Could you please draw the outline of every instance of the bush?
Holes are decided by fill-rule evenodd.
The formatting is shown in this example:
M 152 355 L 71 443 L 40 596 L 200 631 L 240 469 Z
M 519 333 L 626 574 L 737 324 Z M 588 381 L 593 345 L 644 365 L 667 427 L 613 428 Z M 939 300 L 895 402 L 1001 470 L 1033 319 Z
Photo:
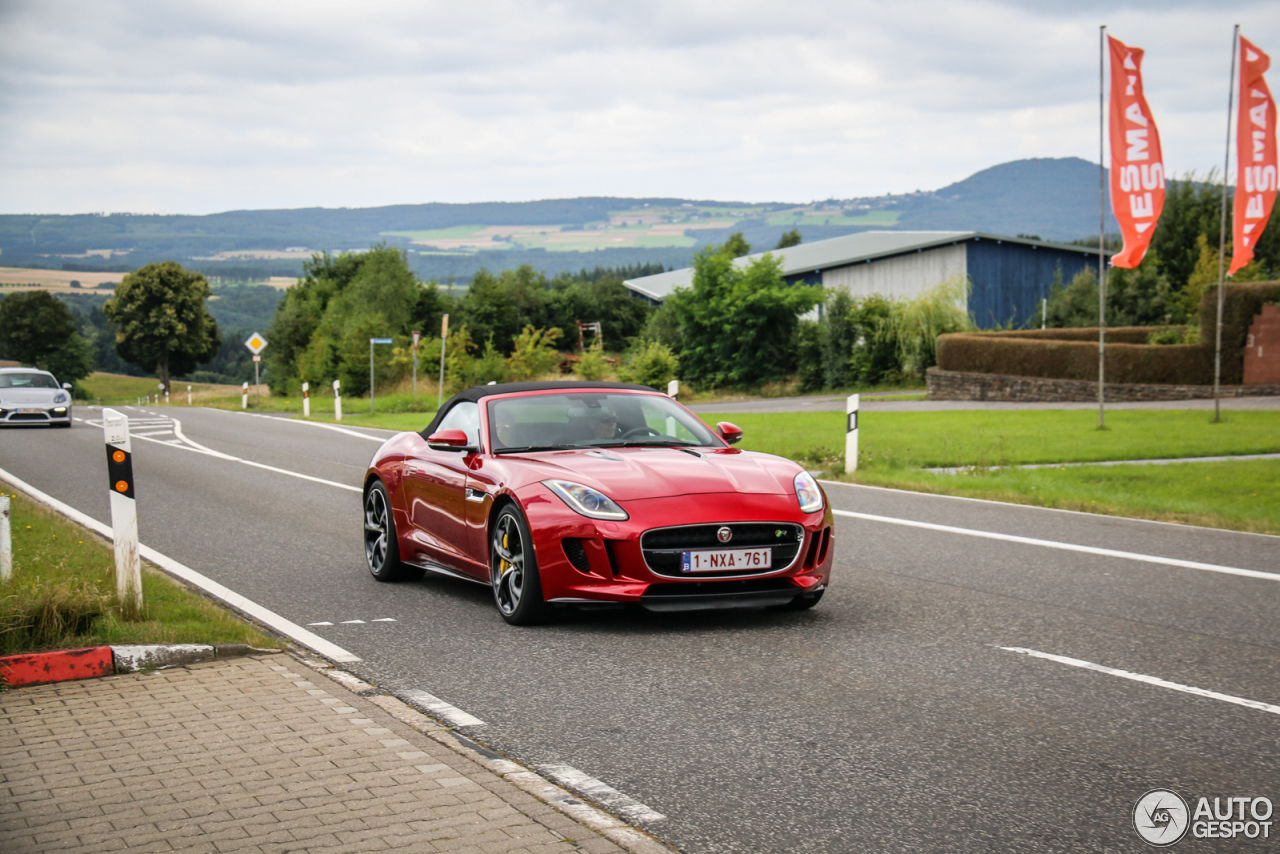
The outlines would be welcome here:
M 596 338 L 574 366 L 574 372 L 579 379 L 589 381 L 598 381 L 604 379 L 609 370 L 609 365 L 604 356 L 602 339 Z
M 641 384 L 664 390 L 670 381 L 677 378 L 680 366 L 678 357 L 666 345 L 656 342 L 650 342 L 635 354 L 618 372 L 620 381 Z
M 89 632 L 96 621 L 109 610 L 108 597 L 84 583 L 60 582 L 48 587 L 19 591 L 0 598 L 0 651 L 9 651 L 52 648 L 72 642 L 75 637 Z
M 555 369 L 562 359 L 553 344 L 561 337 L 561 329 L 553 327 L 545 330 L 526 325 L 521 333 L 515 337 L 512 354 L 507 361 L 506 377 L 510 381 L 522 381 L 534 379 Z

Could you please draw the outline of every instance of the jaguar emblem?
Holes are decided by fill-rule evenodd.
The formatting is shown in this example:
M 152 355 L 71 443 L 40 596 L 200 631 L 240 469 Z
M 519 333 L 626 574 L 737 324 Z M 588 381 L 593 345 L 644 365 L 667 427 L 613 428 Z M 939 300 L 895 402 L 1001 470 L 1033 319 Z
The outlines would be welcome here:
M 728 526 L 718 528 L 716 535 L 720 543 L 729 543 L 733 536 L 733 532 Z

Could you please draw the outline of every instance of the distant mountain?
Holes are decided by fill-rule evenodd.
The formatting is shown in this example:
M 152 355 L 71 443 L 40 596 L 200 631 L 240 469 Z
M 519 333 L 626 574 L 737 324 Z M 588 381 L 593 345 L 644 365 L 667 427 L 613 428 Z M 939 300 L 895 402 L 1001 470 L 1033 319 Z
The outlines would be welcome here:
M 751 203 L 677 199 L 593 197 L 522 202 L 401 205 L 359 209 L 244 210 L 201 216 L 127 214 L 97 215 L 0 215 L 0 266 L 39 266 L 72 270 L 126 271 L 156 260 L 172 259 L 211 275 L 243 280 L 296 275 L 311 252 L 360 250 L 382 240 L 405 248 L 419 276 L 467 281 L 481 266 L 500 271 L 526 262 L 550 274 L 587 267 L 658 263 L 673 267 L 687 265 L 697 249 L 741 230 L 756 249 L 774 246 L 783 232 L 797 227 L 806 242 L 867 230 L 976 230 L 1008 235 L 1033 234 L 1047 240 L 1071 240 L 1096 234 L 1098 219 L 1098 166 L 1077 158 L 1020 160 L 995 166 L 936 191 L 810 203 Z M 1117 230 L 1109 217 L 1107 231 Z
M 902 212 L 896 227 L 908 230 L 976 230 L 1014 236 L 1019 233 L 1037 234 L 1047 240 L 1071 240 L 1096 235 L 1099 223 L 1099 170 L 1097 165 L 1079 158 L 1046 159 L 1015 161 L 991 167 L 937 191 L 907 196 L 890 208 Z M 1118 227 L 1107 206 L 1107 231 L 1114 232 Z

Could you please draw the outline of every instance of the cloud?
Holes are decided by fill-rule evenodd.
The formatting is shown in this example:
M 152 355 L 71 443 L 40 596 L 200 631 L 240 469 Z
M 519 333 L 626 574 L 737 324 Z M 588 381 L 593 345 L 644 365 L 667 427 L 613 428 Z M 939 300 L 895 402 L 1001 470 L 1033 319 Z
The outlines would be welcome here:
M 1270 4 L 997 2 L 993 0 L 781 3 L 691 0 L 628 4 L 586 2 L 364 3 L 132 2 L 43 2 L 0 5 L 0 210 L 7 212 L 144 211 L 197 213 L 239 208 L 373 205 L 435 201 L 514 200 L 585 195 L 666 195 L 743 200 L 806 200 L 936 188 L 1001 161 L 1032 156 L 1097 156 L 1097 25 L 1104 18 L 1116 36 L 1146 48 L 1147 93 L 1161 125 L 1167 165 L 1174 173 L 1220 165 L 1231 26 L 1238 19 L 1256 42 L 1280 52 L 1280 24 Z

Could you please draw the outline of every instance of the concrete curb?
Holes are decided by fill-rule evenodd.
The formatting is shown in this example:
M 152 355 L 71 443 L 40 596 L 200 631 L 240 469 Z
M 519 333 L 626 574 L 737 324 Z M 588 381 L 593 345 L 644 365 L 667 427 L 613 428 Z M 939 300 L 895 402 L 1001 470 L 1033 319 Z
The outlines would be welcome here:
M 282 653 L 284 650 L 258 649 L 242 644 L 197 645 L 192 644 L 171 645 L 118 645 L 14 655 L 0 658 L 0 680 L 12 688 L 99 677 L 165 667 L 180 666 L 219 659 Z
M 395 718 L 452 750 L 468 758 L 508 782 L 633 854 L 672 854 L 678 850 L 641 829 L 595 804 L 587 803 L 585 794 L 573 791 L 455 731 L 448 723 L 440 721 L 427 710 L 423 710 L 356 676 L 335 666 L 331 662 L 293 651 L 291 655 L 304 665 L 328 677 L 353 693 L 381 707 Z

